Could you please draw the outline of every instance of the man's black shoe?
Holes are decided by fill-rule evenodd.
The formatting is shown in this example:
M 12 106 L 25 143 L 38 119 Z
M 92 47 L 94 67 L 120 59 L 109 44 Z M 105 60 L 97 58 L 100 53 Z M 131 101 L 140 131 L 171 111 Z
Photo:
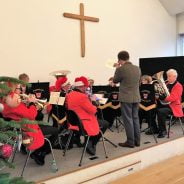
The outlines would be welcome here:
M 134 145 L 131 145 L 126 142 L 122 143 L 118 143 L 119 146 L 123 147 L 134 148 Z
M 167 136 L 167 132 L 166 131 L 163 131 L 159 132 L 159 133 L 157 137 L 158 138 L 164 138 L 165 136 L 166 134 Z
M 96 154 L 96 150 L 95 149 L 91 147 L 87 147 L 86 152 L 91 155 L 95 155 Z
M 33 152 L 30 156 L 33 160 L 34 158 L 34 160 L 37 164 L 42 166 L 43 165 L 45 164 L 45 159 L 44 161 L 45 157 L 45 156 L 46 155 L 41 153 L 37 154 Z
M 151 129 L 148 130 L 144 133 L 147 135 L 158 134 L 160 132 L 157 130 L 152 130 L 151 132 Z
M 135 143 L 136 148 L 137 147 L 140 147 L 140 143 Z

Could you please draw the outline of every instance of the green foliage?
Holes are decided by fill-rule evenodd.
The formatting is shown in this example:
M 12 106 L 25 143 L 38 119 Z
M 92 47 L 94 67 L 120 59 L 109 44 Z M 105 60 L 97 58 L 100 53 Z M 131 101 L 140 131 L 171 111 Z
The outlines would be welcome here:
M 0 174 L 0 184 L 34 184 L 34 182 L 29 182 L 25 181 L 22 177 L 18 177 L 10 178 L 10 174 L 8 173 L 4 173 Z
M 9 121 L 7 121 L 2 118 L 0 118 L 0 143 L 3 144 L 9 144 L 13 145 L 14 144 L 16 139 L 17 139 L 18 134 L 16 130 L 19 129 L 24 128 L 25 131 L 33 131 L 35 130 L 31 129 L 26 128 L 26 124 L 32 124 L 39 123 L 35 121 L 31 121 L 26 119 L 22 119 L 22 120 L 18 122 L 13 120 Z M 25 85 L 29 87 L 30 86 L 29 84 L 25 82 L 12 77 L 2 76 L 0 76 L 0 98 L 1 98 L 7 95 L 11 90 L 11 88 L 7 86 L 7 83 L 10 82 L 16 84 L 21 84 Z M 11 178 L 9 173 L 4 173 L 0 174 L 0 184 L 33 184 L 33 182 L 27 182 L 20 177 Z M 6 166 L 11 167 L 9 168 L 14 168 L 14 166 L 9 160 L 9 159 L 0 158 L 0 170 Z M 44 124 L 47 124 L 45 123 L 41 122 Z

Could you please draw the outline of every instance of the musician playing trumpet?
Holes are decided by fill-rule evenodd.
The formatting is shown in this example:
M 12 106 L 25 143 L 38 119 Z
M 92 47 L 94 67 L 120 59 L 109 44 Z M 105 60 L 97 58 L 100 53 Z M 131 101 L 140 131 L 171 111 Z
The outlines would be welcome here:
M 178 74 L 176 70 L 174 69 L 170 69 L 166 72 L 167 78 L 167 83 L 166 85 L 170 93 L 167 97 L 165 94 L 159 95 L 159 99 L 170 103 L 167 105 L 162 106 L 157 109 L 158 124 L 159 130 L 158 138 L 164 138 L 167 133 L 166 128 L 166 119 L 169 114 L 173 114 L 176 117 L 183 117 L 183 114 L 181 100 L 183 89 L 182 85 L 177 81 Z

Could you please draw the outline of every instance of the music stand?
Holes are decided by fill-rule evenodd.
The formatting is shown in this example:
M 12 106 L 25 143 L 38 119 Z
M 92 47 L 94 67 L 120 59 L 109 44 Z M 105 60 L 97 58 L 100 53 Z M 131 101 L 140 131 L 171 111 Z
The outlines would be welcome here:
M 38 82 L 34 83 L 30 83 L 31 87 L 29 89 L 28 87 L 28 92 L 34 94 L 35 94 L 37 90 L 40 91 L 38 90 L 42 91 L 41 96 L 39 99 L 47 99 L 48 101 L 49 97 L 49 82 Z

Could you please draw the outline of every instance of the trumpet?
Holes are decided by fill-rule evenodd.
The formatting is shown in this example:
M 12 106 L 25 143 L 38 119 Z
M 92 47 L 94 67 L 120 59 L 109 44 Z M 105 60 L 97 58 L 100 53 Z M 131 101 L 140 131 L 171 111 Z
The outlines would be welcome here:
M 45 104 L 46 104 L 47 100 L 48 99 L 41 100 L 43 99 L 36 99 L 35 104 L 39 106 L 39 107 L 43 109 Z M 25 100 L 29 98 L 29 95 L 25 94 L 20 94 L 20 95 L 23 99 L 23 101 L 28 102 Z

